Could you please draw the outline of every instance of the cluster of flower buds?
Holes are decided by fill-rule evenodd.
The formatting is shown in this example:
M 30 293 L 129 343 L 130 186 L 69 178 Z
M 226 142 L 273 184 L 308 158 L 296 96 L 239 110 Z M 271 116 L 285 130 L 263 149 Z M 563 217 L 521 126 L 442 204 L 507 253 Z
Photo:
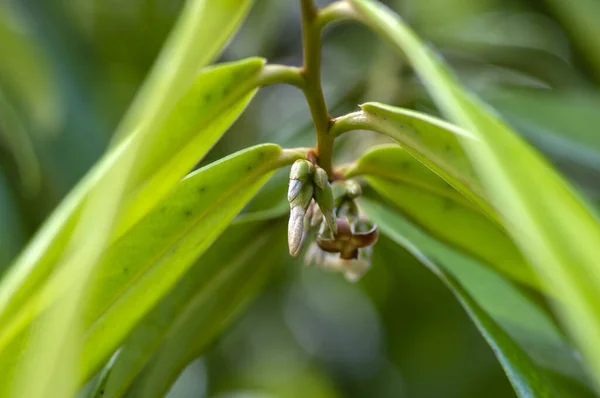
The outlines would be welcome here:
M 360 217 L 355 200 L 361 193 L 360 185 L 354 181 L 338 182 L 332 186 L 325 171 L 308 160 L 297 160 L 291 168 L 288 196 L 291 210 L 288 228 L 288 243 L 291 256 L 297 256 L 301 249 L 303 243 L 311 233 L 316 232 L 315 242 L 311 243 L 305 258 L 307 265 L 313 263 L 319 266 L 343 273 L 348 280 L 356 281 L 370 268 L 372 245 L 377 241 L 378 233 L 376 227 Z

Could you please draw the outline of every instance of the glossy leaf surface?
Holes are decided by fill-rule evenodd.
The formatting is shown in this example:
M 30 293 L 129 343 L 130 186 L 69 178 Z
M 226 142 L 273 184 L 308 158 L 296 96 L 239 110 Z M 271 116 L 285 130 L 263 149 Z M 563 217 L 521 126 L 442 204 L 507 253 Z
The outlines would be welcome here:
M 432 235 L 461 251 L 468 253 L 500 272 L 518 281 L 538 289 L 540 286 L 536 276 L 505 232 L 484 215 L 482 211 L 434 173 L 401 148 L 396 146 L 385 146 L 369 151 L 357 162 L 355 173 L 365 174 L 370 185 L 381 195 L 393 203 L 411 220 Z
M 365 119 L 364 125 L 370 129 L 386 135 L 394 139 L 408 152 L 440 176 L 464 195 L 483 209 L 492 217 L 496 215 L 489 202 L 465 152 L 461 145 L 461 140 L 477 141 L 471 134 L 464 130 L 440 119 L 421 113 L 377 103 L 366 103 L 361 106 Z

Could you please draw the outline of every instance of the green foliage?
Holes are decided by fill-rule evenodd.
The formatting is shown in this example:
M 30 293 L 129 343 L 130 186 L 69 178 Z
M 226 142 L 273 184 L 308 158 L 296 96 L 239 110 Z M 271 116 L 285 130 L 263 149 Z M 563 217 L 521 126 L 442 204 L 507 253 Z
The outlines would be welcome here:
M 157 138 L 145 138 L 138 131 L 111 150 L 73 191 L 37 236 L 35 242 L 22 254 L 1 286 L 0 299 L 3 304 L 2 319 L 11 314 L 11 309 L 20 306 L 33 290 L 37 289 L 53 269 L 60 254 L 66 245 L 79 216 L 80 208 L 86 197 L 97 186 L 105 182 L 114 170 L 121 170 L 132 151 L 138 151 L 143 139 L 152 143 L 143 153 L 138 171 L 130 179 L 131 188 L 125 198 L 123 214 L 112 239 L 118 238 L 151 209 L 212 146 L 245 107 L 249 98 L 241 100 L 237 106 L 236 101 L 246 95 L 248 89 L 235 87 L 252 79 L 262 65 L 262 60 L 251 60 L 246 62 L 214 68 L 200 74 L 197 81 L 181 99 L 165 122 L 165 127 L 161 129 L 154 127 L 153 133 Z M 220 97 L 224 83 L 228 85 L 227 96 Z M 206 102 L 206 98 L 211 98 L 211 102 Z
M 220 234 L 266 180 L 271 170 L 283 164 L 281 149 L 275 145 L 264 145 L 246 150 L 199 170 L 182 181 L 172 193 L 128 232 L 109 247 L 100 259 L 91 277 L 81 318 L 85 333 L 82 347 L 80 377 L 84 380 L 92 376 L 117 347 L 119 343 L 152 307 L 161 300 L 198 257 Z M 28 317 L 17 317 L 7 322 L 2 334 L 3 349 L 15 355 L 23 348 L 18 342 L 27 336 L 21 334 L 41 309 L 48 308 L 67 285 L 67 274 L 59 272 L 49 280 L 47 289 L 29 297 L 23 307 Z
M 368 151 L 358 162 L 352 174 L 365 174 L 370 186 L 401 209 L 418 225 L 439 239 L 466 252 L 511 278 L 535 288 L 541 288 L 536 276 L 506 233 L 487 217 L 484 211 L 469 201 L 446 182 L 401 148 L 394 146 L 387 146 Z
M 416 244 L 410 249 L 415 251 L 415 255 L 420 257 L 422 262 L 432 270 L 452 291 L 489 342 L 510 379 L 517 392 L 521 396 L 536 396 L 551 397 L 560 396 L 541 369 L 537 367 L 527 355 L 478 303 L 472 297 L 454 276 L 440 266 L 436 265 L 436 258 L 443 264 L 454 260 L 458 263 L 465 262 L 460 255 L 447 255 L 443 251 L 448 249 L 429 241 L 421 231 L 423 241 L 419 242 L 410 232 L 414 234 L 418 231 L 405 220 L 379 205 L 365 200 L 365 211 L 394 239 L 400 244 Z
M 226 47 L 251 9 L 252 0 L 186 0 L 181 8 L 170 34 L 161 50 L 145 56 L 155 64 L 123 67 L 108 54 L 115 48 L 133 48 L 136 40 L 102 42 L 103 6 L 36 5 L 27 0 L 21 6 L 0 5 L 0 50 L 14 56 L 0 62 L 0 268 L 13 261 L 0 280 L 0 397 L 157 397 L 172 393 L 187 366 L 201 356 L 210 368 L 233 369 L 242 375 L 233 382 L 211 374 L 210 395 L 218 395 L 220 382 L 230 387 L 238 382 L 286 396 L 382 395 L 397 396 L 415 392 L 396 385 L 426 385 L 397 364 L 410 353 L 379 352 L 382 326 L 390 321 L 362 315 L 376 311 L 346 303 L 340 292 L 369 293 L 380 311 L 418 303 L 388 302 L 400 293 L 389 277 L 394 271 L 422 263 L 452 293 L 493 353 L 518 397 L 591 397 L 600 387 L 600 279 L 596 261 L 600 256 L 600 225 L 593 202 L 599 202 L 600 144 L 594 127 L 598 72 L 598 40 L 589 40 L 600 10 L 587 0 L 564 3 L 546 0 L 548 17 L 562 23 L 581 59 L 571 64 L 552 24 L 499 18 L 512 30 L 494 37 L 495 26 L 486 27 L 500 5 L 493 1 L 463 0 L 447 14 L 442 1 L 428 0 L 412 11 L 418 34 L 390 8 L 375 0 L 339 0 L 319 10 L 312 0 L 299 0 L 302 49 L 285 42 L 283 8 L 276 0 L 258 3 L 233 46 Z M 287 240 L 291 257 L 303 256 L 305 264 L 342 273 L 355 283 L 374 263 L 378 266 L 359 283 L 309 298 L 318 307 L 306 312 L 295 301 L 311 270 L 276 272 L 285 262 L 285 215 L 289 211 Z M 66 159 L 103 128 L 110 142 L 102 155 L 48 216 L 62 192 L 54 175 L 76 163 Z M 257 296 L 281 319 L 253 319 L 242 349 L 232 349 L 224 332 L 239 318 Z M 321 48 L 321 34 L 326 25 L 350 20 L 371 28 L 388 46 L 378 48 L 362 30 L 331 34 L 336 46 Z M 252 365 L 242 352 L 260 352 L 265 345 L 290 365 Z M 272 63 L 284 47 L 302 51 L 304 65 L 297 67 Z M 110 64 L 112 81 L 106 88 L 88 82 L 86 73 Z M 257 89 L 283 83 L 301 90 L 305 105 L 282 91 Z M 408 280 L 419 302 L 435 300 L 426 293 L 426 279 Z M 168 15 L 142 1 L 132 4 L 133 15 Z M 459 387 L 446 386 L 449 396 L 481 396 L 483 392 Z M 292 335 L 298 347 L 281 349 L 276 329 Z M 441 339 L 440 318 L 428 318 L 427 332 Z M 437 360 L 455 341 L 427 348 Z M 385 382 L 373 377 L 365 392 L 354 386 L 385 370 Z M 444 47 L 447 64 L 422 37 Z M 477 81 L 480 70 L 493 72 L 494 83 Z M 411 320 L 393 319 L 405 328 L 417 327 L 419 315 Z M 105 124 L 102 115 L 122 115 L 119 125 Z M 126 89 L 119 82 L 139 82 L 146 75 L 143 86 Z M 483 14 L 484 30 L 469 21 Z M 401 62 L 388 54 L 389 47 L 405 56 Z M 65 152 L 57 151 L 62 139 L 73 146 Z M 335 384 L 321 369 L 335 369 Z M 127 112 L 115 104 L 128 103 L 138 90 Z M 275 287 L 268 296 L 259 295 L 264 286 Z M 479 368 L 472 354 L 464 363 Z M 364 349 L 385 359 L 377 363 Z M 345 370 L 340 363 L 352 362 L 353 371 Z M 385 248 L 373 246 L 381 235 Z M 173 19 L 180 4 L 171 4 Z M 327 329 L 342 319 L 343 327 Z
M 561 297 L 564 305 L 559 306 L 561 313 L 583 350 L 583 354 L 596 379 L 600 381 L 600 345 L 591 342 L 600 334 L 600 280 L 596 276 L 596 260 L 600 254 L 600 228 L 594 215 L 590 213 L 589 208 L 561 176 L 557 174 L 541 156 L 525 143 L 506 125 L 476 99 L 463 90 L 444 65 L 414 34 L 401 20 L 371 1 L 352 0 L 368 23 L 383 36 L 404 52 L 426 84 L 439 107 L 447 116 L 473 133 L 477 141 L 462 139 L 461 143 L 478 171 L 482 182 L 505 221 L 505 226 L 524 254 L 538 269 L 545 282 Z M 559 208 L 549 208 L 547 198 L 552 198 L 554 204 L 559 203 Z
M 196 262 L 165 298 L 140 322 L 125 341 L 96 395 L 106 397 L 120 396 L 129 389 L 129 395 L 143 397 L 162 396 L 185 366 L 204 351 L 209 343 L 231 322 L 235 314 L 243 308 L 273 270 L 275 265 L 285 252 L 285 234 L 282 222 L 249 221 L 245 222 L 234 222 L 212 246 Z M 280 250 L 266 250 L 273 245 Z M 236 251 L 229 250 L 234 245 L 239 246 Z
M 361 106 L 364 116 L 364 127 L 381 133 L 391 137 L 413 156 L 442 177 L 452 186 L 485 211 L 491 219 L 498 219 L 492 205 L 487 198 L 479 180 L 460 143 L 462 139 L 476 141 L 472 134 L 442 120 L 423 114 L 376 103 L 368 103 Z
M 395 241 L 409 250 L 436 274 L 458 298 L 462 305 L 489 342 L 511 381 L 519 396 L 568 396 L 571 392 L 562 390 L 564 382 L 553 380 L 549 369 L 567 378 L 586 384 L 586 378 L 576 361 L 572 356 L 572 349 L 542 308 L 494 272 L 485 269 L 483 264 L 467 254 L 461 252 L 432 237 L 396 212 L 394 208 L 379 202 L 376 197 L 369 195 L 360 201 L 362 208 L 381 228 L 383 232 Z M 523 351 L 521 347 L 527 347 L 527 352 Z

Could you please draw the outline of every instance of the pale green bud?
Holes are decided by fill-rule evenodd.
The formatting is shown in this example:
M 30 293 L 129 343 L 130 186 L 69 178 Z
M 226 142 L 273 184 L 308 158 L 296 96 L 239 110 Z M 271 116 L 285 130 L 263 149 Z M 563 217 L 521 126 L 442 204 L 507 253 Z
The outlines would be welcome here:
M 299 180 L 303 182 L 308 181 L 314 170 L 314 167 L 311 162 L 302 159 L 295 161 L 291 168 L 290 173 L 289 180 Z
M 287 198 L 290 203 L 298 196 L 301 190 L 304 183 L 300 180 L 290 179 L 289 183 L 288 192 Z
M 314 189 L 312 184 L 306 182 L 300 189 L 300 190 L 293 200 L 290 201 L 290 208 L 297 206 L 301 206 L 305 211 L 308 207 L 313 197 Z
M 315 194 L 314 192 L 315 199 L 318 204 L 321 211 L 322 212 L 326 222 L 334 235 L 337 233 L 337 228 L 335 212 L 335 205 L 333 191 L 331 186 L 326 178 L 326 172 L 324 182 L 322 180 L 317 182 L 315 178 L 315 183 L 318 185 L 315 189 Z M 315 177 L 319 174 L 318 170 L 323 170 L 318 168 Z M 319 183 L 324 183 L 324 184 L 322 189 Z
M 288 240 L 289 252 L 291 256 L 295 257 L 299 252 L 301 248 L 302 239 L 304 231 L 304 210 L 299 206 L 291 208 L 290 215 L 288 226 Z
M 317 186 L 319 188 L 323 190 L 325 189 L 328 184 L 328 176 L 324 169 L 321 168 L 317 166 L 315 170 L 315 172 L 313 176 L 313 180 Z
M 362 194 L 362 190 L 360 184 L 357 182 L 353 180 L 349 180 L 345 182 L 345 184 L 347 195 L 350 199 L 354 199 L 358 197 Z
M 304 229 L 304 221 L 307 210 L 312 200 L 314 190 L 312 183 L 306 183 L 301 188 L 299 192 L 296 196 L 290 203 L 290 216 L 288 224 L 288 243 L 290 255 L 295 256 L 298 254 L 301 248 Z

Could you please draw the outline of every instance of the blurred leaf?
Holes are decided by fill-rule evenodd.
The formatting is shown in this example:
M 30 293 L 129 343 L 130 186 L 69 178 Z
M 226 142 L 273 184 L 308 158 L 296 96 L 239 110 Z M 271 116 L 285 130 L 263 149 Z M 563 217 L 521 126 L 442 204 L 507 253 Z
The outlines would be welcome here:
M 222 330 L 234 320 L 241 310 L 252 298 L 285 253 L 285 224 L 281 220 L 273 223 L 263 222 L 245 222 L 232 224 L 185 275 L 172 290 L 144 319 L 124 343 L 106 384 L 103 397 L 121 396 L 128 390 L 127 396 L 162 397 L 177 376 L 190 361 L 201 355 Z
M 553 9 L 557 19 L 561 21 L 563 26 L 570 34 L 574 39 L 577 46 L 594 70 L 597 79 L 600 79 L 600 41 L 596 39 L 600 36 L 600 27 L 597 22 L 600 17 L 600 3 L 595 0 L 580 0 L 574 1 L 552 0 L 544 0 Z
M 600 136 L 596 127 L 600 124 L 600 115 L 598 111 L 600 104 L 597 96 L 584 93 L 575 93 L 569 94 L 552 91 L 540 90 L 532 92 L 512 90 L 504 90 L 492 92 L 483 92 L 484 97 L 498 109 L 507 120 L 553 160 L 556 164 L 578 183 L 597 197 L 600 193 L 597 182 L 600 174 Z
M 152 138 L 148 144 L 138 148 L 147 138 L 139 130 L 108 152 L 103 158 L 71 192 L 47 221 L 13 266 L 0 287 L 0 307 L 3 311 L 0 319 L 5 320 L 16 312 L 26 299 L 33 294 L 52 271 L 64 249 L 78 220 L 81 207 L 87 197 L 101 184 L 107 183 L 109 174 L 123 170 L 123 163 L 134 150 L 145 155 L 138 157 L 138 164 L 129 183 L 130 189 L 126 194 L 120 220 L 112 237 L 113 242 L 139 220 L 168 193 L 179 180 L 204 156 L 244 109 L 253 94 L 253 79 L 262 67 L 264 61 L 260 59 L 250 59 L 206 69 L 200 73 L 197 80 L 175 106 L 160 126 L 148 127 Z
M 483 263 L 512 278 L 537 289 L 541 288 L 538 279 L 513 243 L 503 230 L 493 223 L 475 206 L 442 179 L 401 148 L 396 146 L 383 146 L 367 152 L 357 163 L 355 173 L 366 174 L 368 182 L 376 191 L 403 211 L 405 215 L 422 228 L 440 240 L 479 259 Z
M 20 119 L 12 105 L 6 99 L 4 94 L 0 88 L 0 145 L 6 146 L 8 150 L 12 153 L 14 162 L 17 167 L 19 177 L 24 194 L 28 196 L 33 196 L 39 193 L 41 186 L 41 174 L 40 165 L 31 140 L 24 124 Z
M 520 397 L 581 396 L 592 396 L 592 394 L 572 395 L 573 391 L 563 391 L 553 382 L 546 368 L 559 372 L 574 384 L 578 384 L 575 380 L 585 381 L 575 357 L 546 314 L 507 282 L 469 257 L 454 250 L 427 235 L 390 208 L 378 202 L 368 195 L 360 201 L 361 208 L 378 226 L 382 232 L 404 247 L 441 278 L 454 293 L 492 348 L 504 369 L 515 390 Z M 583 392 L 587 389 L 579 387 Z M 536 346 L 531 342 L 538 342 Z
M 243 111 L 252 98 L 256 91 L 254 79 L 264 64 L 264 60 L 257 58 L 249 59 L 207 68 L 181 98 L 156 134 L 155 138 L 139 162 L 133 181 L 139 182 L 126 203 L 121 222 L 115 236 L 119 236 L 151 209 L 160 199 L 171 190 L 173 185 L 183 177 L 214 145 Z
M 19 251 L 25 242 L 25 235 L 24 230 L 15 199 L 12 191 L 1 170 L 0 172 L 0 225 L 3 225 L 0 229 L 0 275 L 4 274 L 5 268 Z
M 36 126 L 55 126 L 60 120 L 63 111 L 59 97 L 59 90 L 50 71 L 48 59 L 43 55 L 43 49 L 33 36 L 24 19 L 19 17 L 16 11 L 16 6 L 3 1 L 0 5 L 0 53 L 11 55 L 3 57 L 0 63 L 0 87 L 16 98 L 23 107 Z
M 113 370 L 114 365 L 120 353 L 120 349 L 118 349 L 108 361 L 101 371 L 80 390 L 77 397 L 88 397 L 92 398 L 97 397 L 102 397 L 105 393 L 106 389 L 106 385 L 110 377 Z
M 300 154 L 283 152 L 277 145 L 267 144 L 244 150 L 201 169 L 185 178 L 165 200 L 147 215 L 126 234 L 109 247 L 97 264 L 87 289 L 82 321 L 85 331 L 81 356 L 80 381 L 87 380 L 116 348 L 121 341 L 141 319 L 171 288 L 188 269 L 196 258 L 214 241 L 266 180 L 271 171 L 297 159 Z M 69 288 L 69 270 L 62 269 L 50 278 L 46 288 L 33 294 L 14 317 L 5 323 L 0 333 L 2 377 L 11 378 L 9 371 L 18 360 L 26 334 L 22 334 L 23 328 L 31 325 L 31 320 L 42 310 L 48 307 L 62 291 Z M 11 384 L 4 380 L 0 386 Z
M 239 26 L 250 8 L 253 0 L 222 0 L 217 2 L 206 0 L 187 0 L 175 26 L 163 48 L 151 72 L 117 131 L 117 141 L 129 135 L 146 122 L 148 117 L 162 110 L 166 106 L 168 110 L 181 96 L 186 89 L 194 80 L 199 69 L 209 63 L 217 56 Z M 148 94 L 162 92 L 161 96 Z
M 267 144 L 247 149 L 197 171 L 185 178 L 171 195 L 106 252 L 91 280 L 88 303 L 83 314 L 84 325 L 88 326 L 83 352 L 84 370 L 93 370 L 116 346 L 127 333 L 153 305 L 157 303 L 189 268 L 194 260 L 217 238 L 235 216 L 265 182 L 272 170 L 294 161 L 298 156 L 287 157 L 277 145 Z M 84 375 L 92 375 L 88 371 L 84 371 Z M 114 264 L 120 264 L 116 270 Z
M 567 39 L 556 23 L 546 16 L 527 10 L 527 4 L 519 3 L 523 10 L 497 7 L 487 12 L 482 12 L 465 19 L 460 20 L 448 26 L 444 26 L 432 33 L 436 45 L 440 46 L 450 59 L 457 55 L 458 57 L 476 64 L 480 64 L 484 74 L 490 75 L 498 73 L 498 68 L 491 68 L 492 64 L 523 72 L 530 76 L 538 78 L 555 88 L 584 87 L 588 83 L 570 63 L 570 50 Z
M 386 8 L 369 0 L 351 0 L 361 18 L 382 36 L 390 41 L 395 48 L 404 52 L 442 112 L 452 120 L 472 133 L 477 139 L 461 139 L 461 144 L 471 160 L 494 206 L 504 218 L 506 229 L 531 263 L 536 266 L 542 279 L 562 299 L 559 306 L 560 314 L 576 340 L 595 380 L 600 388 L 600 345 L 596 337 L 600 335 L 600 275 L 596 262 L 600 255 L 600 229 L 597 220 L 587 206 L 562 177 L 534 150 L 500 120 L 476 98 L 466 93 L 439 58 L 396 16 Z
M 271 58 L 273 51 L 273 47 L 277 45 L 282 33 L 282 29 L 286 24 L 286 20 L 290 10 L 289 3 L 276 0 L 261 0 L 254 4 L 251 11 L 246 19 L 234 41 L 229 45 L 225 54 L 226 57 L 231 57 L 235 59 L 259 55 Z
M 222 10 L 216 6 L 209 9 L 204 2 L 191 0 L 183 11 L 164 50 L 166 55 L 159 60 L 141 93 L 115 135 L 122 141 L 115 151 L 109 151 L 107 164 L 97 164 L 96 176 L 105 177 L 92 182 L 89 194 L 85 195 L 88 184 L 84 181 L 83 188 L 79 187 L 55 217 L 56 223 L 50 222 L 49 231 L 42 231 L 39 245 L 34 241 L 28 254 L 34 257 L 42 256 L 50 251 L 59 252 L 57 266 L 58 288 L 50 283 L 31 295 L 40 295 L 42 300 L 33 299 L 32 307 L 16 314 L 16 322 L 9 319 L 8 340 L 41 308 L 47 308 L 50 301 L 54 304 L 39 321 L 23 353 L 12 394 L 16 396 L 42 397 L 50 391 L 57 396 L 69 396 L 75 393 L 79 375 L 76 370 L 79 357 L 79 344 L 85 339 L 79 334 L 81 325 L 80 311 L 86 285 L 98 260 L 121 226 L 119 216 L 128 213 L 127 195 L 136 187 L 135 177 L 148 178 L 145 162 L 157 160 L 153 145 L 161 145 L 161 129 L 185 87 L 189 85 L 198 68 L 202 65 L 202 53 L 221 46 L 222 40 L 212 38 L 198 41 L 196 35 L 212 23 L 229 22 L 238 10 L 235 6 Z M 33 264 L 26 260 L 23 266 L 13 267 L 0 292 L 0 305 L 5 311 L 6 305 L 21 287 L 35 285 L 51 271 L 52 265 L 45 267 L 28 279 Z M 238 90 L 238 97 L 230 94 L 231 102 L 221 109 L 226 110 L 255 87 L 247 79 L 247 88 Z M 219 104 L 231 92 L 231 78 L 221 82 Z M 65 232 L 60 240 L 57 236 L 65 224 L 74 224 L 73 236 Z M 64 220 L 80 206 L 80 219 Z M 255 59 L 256 69 L 260 70 L 264 62 Z M 63 243 L 63 248 L 53 246 L 50 241 Z M 145 214 L 140 212 L 137 219 L 127 220 L 132 224 Z M 36 383 L 28 382 L 35 375 Z M 172 186 L 176 184 L 175 180 L 166 184 Z M 237 25 L 234 18 L 231 30 Z M 203 150 L 208 152 L 211 143 Z M 250 72 L 243 77 L 253 76 Z

